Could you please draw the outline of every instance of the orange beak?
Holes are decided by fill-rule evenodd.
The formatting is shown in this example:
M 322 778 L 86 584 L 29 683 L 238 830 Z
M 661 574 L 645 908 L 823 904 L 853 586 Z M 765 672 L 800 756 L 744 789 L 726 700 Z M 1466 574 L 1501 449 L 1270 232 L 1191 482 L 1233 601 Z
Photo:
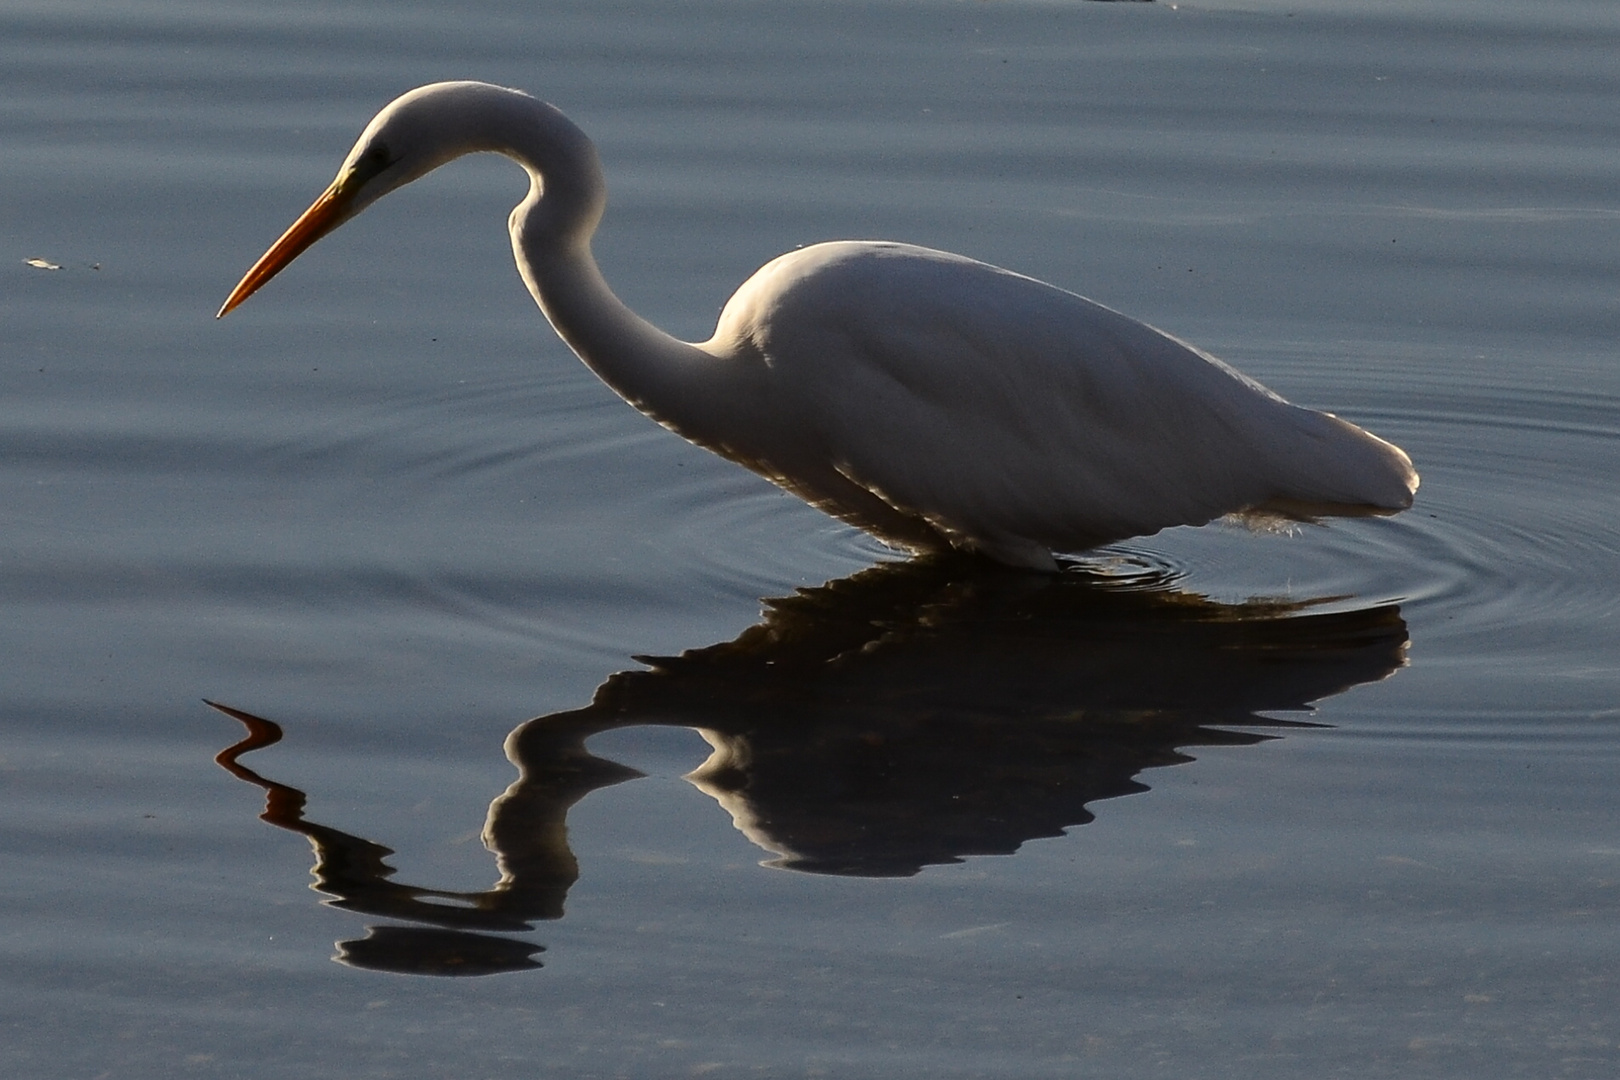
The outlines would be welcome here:
M 357 184 L 344 184 L 345 177 L 340 177 L 304 212 L 250 269 L 231 293 L 216 316 L 222 318 L 256 291 L 305 250 L 344 221 Z

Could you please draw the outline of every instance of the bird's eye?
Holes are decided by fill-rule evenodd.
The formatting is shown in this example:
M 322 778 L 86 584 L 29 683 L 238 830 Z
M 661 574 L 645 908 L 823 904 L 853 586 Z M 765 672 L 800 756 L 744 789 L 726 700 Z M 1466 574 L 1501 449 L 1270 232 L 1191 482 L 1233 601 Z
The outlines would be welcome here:
M 352 167 L 353 174 L 356 180 L 364 182 L 372 178 L 392 164 L 395 159 L 383 144 L 375 144 L 370 147 L 357 159 Z

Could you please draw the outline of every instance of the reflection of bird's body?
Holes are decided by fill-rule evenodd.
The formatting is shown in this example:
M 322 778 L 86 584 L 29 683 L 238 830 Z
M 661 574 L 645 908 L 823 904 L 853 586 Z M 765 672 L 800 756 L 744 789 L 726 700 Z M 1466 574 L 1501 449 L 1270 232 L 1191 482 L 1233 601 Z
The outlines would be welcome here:
M 396 100 L 370 123 L 331 187 L 249 272 L 220 311 L 233 308 L 316 240 L 385 194 L 465 152 L 494 151 L 513 157 L 532 174 L 531 192 L 510 218 L 514 249 L 523 278 L 557 331 L 584 361 L 630 403 L 689 439 L 754 470 L 824 510 L 902 548 L 975 550 L 1012 565 L 1052 568 L 1051 551 L 1070 551 L 1250 509 L 1295 514 L 1395 511 L 1409 506 L 1418 481 L 1404 452 L 1350 424 L 1288 403 L 1214 359 L 1135 320 L 1043 283 L 958 256 L 894 243 L 836 242 L 789 253 L 759 270 L 729 301 L 709 342 L 680 343 L 638 317 L 611 294 L 588 246 L 606 200 L 601 172 L 590 140 L 557 110 L 522 93 L 477 83 L 449 83 L 420 88 Z

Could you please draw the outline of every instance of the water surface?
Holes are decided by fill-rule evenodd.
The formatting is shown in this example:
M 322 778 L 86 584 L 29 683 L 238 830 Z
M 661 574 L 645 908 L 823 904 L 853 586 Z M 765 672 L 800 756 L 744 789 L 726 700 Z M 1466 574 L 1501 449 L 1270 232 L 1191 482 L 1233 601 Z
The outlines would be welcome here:
M 56 0 L 1 12 L 0 587 L 6 678 L 0 708 L 3 1071 L 35 1077 L 262 1076 L 1612 1076 L 1617 1062 L 1620 709 L 1616 663 L 1620 299 L 1614 285 L 1620 21 L 1603 3 L 818 4 L 81 4 Z M 1406 447 L 1424 478 L 1410 513 L 1260 536 L 1229 525 L 1169 532 L 1092 555 L 1055 582 L 912 564 L 636 416 L 568 355 L 512 272 L 503 222 L 525 179 L 504 161 L 464 160 L 369 210 L 220 324 L 211 316 L 240 273 L 325 184 L 369 115 L 404 88 L 439 78 L 487 78 L 555 101 L 598 140 L 611 191 L 597 254 L 623 298 L 672 333 L 701 339 L 735 284 L 776 253 L 829 237 L 891 237 L 963 252 L 1067 286 L 1208 348 L 1297 402 L 1334 411 Z

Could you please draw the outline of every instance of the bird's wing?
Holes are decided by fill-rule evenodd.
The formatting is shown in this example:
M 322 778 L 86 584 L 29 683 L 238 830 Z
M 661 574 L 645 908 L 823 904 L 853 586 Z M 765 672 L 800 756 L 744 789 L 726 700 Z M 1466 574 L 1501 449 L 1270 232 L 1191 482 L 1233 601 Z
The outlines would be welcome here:
M 1198 524 L 1273 496 L 1263 465 L 1279 423 L 1294 426 L 1297 409 L 1213 359 L 1145 325 L 1062 290 L 964 258 L 900 245 L 828 244 L 789 257 L 752 297 L 750 330 L 769 366 L 778 415 L 791 416 L 799 440 L 818 439 L 817 449 L 846 477 L 952 535 L 1024 537 L 1057 549 L 1076 549 L 1177 524 Z

